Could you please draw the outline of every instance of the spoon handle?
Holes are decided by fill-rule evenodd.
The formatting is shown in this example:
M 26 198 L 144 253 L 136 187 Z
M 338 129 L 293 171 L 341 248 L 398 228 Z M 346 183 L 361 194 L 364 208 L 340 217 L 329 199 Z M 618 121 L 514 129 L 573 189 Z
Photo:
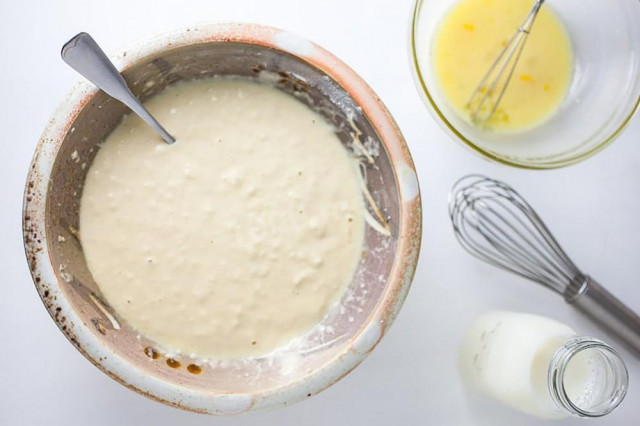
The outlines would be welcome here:
M 159 134 L 166 143 L 171 144 L 175 142 L 175 138 L 168 133 L 143 106 L 130 90 L 122 76 L 95 41 L 88 33 L 80 32 L 63 46 L 61 53 L 62 59 L 74 69 L 110 96 L 122 102 L 132 110 Z

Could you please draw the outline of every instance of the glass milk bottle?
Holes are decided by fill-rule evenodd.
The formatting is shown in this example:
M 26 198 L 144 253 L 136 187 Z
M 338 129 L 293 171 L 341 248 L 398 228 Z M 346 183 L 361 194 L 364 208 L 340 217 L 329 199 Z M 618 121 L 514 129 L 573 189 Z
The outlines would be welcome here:
M 571 415 L 579 417 L 600 417 L 613 411 L 625 397 L 628 385 L 628 375 L 626 367 L 619 354 L 603 342 L 593 338 L 579 336 L 570 328 L 556 321 L 535 315 L 501 311 L 494 311 L 477 318 L 468 330 L 463 340 L 459 356 L 459 365 L 462 378 L 473 389 L 523 412 L 545 419 L 563 418 Z

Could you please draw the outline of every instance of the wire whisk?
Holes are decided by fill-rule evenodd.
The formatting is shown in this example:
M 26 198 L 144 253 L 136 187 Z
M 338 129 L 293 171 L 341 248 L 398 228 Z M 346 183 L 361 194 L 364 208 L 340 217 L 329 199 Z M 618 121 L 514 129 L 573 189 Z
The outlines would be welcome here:
M 559 244 L 541 218 L 522 196 L 506 183 L 480 175 L 469 175 L 456 182 L 449 197 L 449 213 L 456 237 L 465 250 L 488 263 L 545 286 L 563 297 L 566 302 L 576 307 L 607 328 L 640 355 L 640 317 L 575 265 Z
M 512 35 L 476 87 L 470 97 L 467 106 L 471 112 L 471 119 L 475 124 L 484 125 L 496 112 L 510 82 L 525 46 L 527 40 L 539 11 L 545 0 L 537 0 L 525 19 Z

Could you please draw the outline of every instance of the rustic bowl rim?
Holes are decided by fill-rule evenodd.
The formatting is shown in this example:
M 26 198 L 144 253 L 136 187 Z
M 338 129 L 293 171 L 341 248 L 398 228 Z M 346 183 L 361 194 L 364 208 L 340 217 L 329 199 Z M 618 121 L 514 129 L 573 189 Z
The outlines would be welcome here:
M 399 233 L 397 251 L 387 285 L 367 322 L 351 340 L 345 351 L 337 353 L 327 364 L 299 380 L 274 388 L 254 393 L 239 394 L 193 389 L 143 373 L 125 359 L 112 353 L 74 311 L 62 290 L 49 255 L 45 225 L 45 208 L 50 175 L 59 150 L 76 117 L 98 90 L 84 80 L 75 85 L 57 108 L 39 140 L 29 171 L 25 188 L 23 210 L 23 234 L 26 254 L 34 283 L 47 310 L 66 336 L 85 357 L 112 378 L 136 392 L 169 405 L 196 412 L 215 414 L 233 414 L 289 405 L 321 391 L 339 380 L 352 370 L 373 350 L 395 318 L 405 299 L 413 278 L 421 244 L 422 216 L 420 191 L 414 165 L 402 134 L 385 106 L 369 86 L 349 67 L 327 51 L 300 36 L 276 28 L 254 24 L 230 23 L 226 24 L 202 24 L 176 29 L 137 43 L 122 51 L 113 58 L 117 66 L 125 70 L 142 59 L 174 48 L 201 43 L 222 42 L 246 43 L 278 50 L 294 56 L 319 69 L 340 84 L 368 116 L 386 148 L 395 175 L 400 202 Z M 67 326 L 63 329 L 58 316 L 65 316 Z

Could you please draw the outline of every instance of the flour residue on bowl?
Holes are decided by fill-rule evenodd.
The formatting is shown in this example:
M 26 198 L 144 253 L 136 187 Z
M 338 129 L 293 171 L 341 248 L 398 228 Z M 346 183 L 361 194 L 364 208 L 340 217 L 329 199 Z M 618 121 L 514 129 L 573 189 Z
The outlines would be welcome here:
M 176 84 L 148 101 L 145 105 L 179 141 L 173 146 L 166 145 L 135 116 L 127 115 L 102 146 L 88 172 L 80 209 L 81 240 L 88 266 L 106 301 L 136 330 L 169 351 L 216 358 L 235 358 L 265 354 L 300 336 L 319 323 L 341 296 L 354 275 L 363 247 L 365 209 L 356 166 L 336 136 L 333 128 L 319 115 L 294 98 L 266 85 L 230 79 L 210 79 Z

